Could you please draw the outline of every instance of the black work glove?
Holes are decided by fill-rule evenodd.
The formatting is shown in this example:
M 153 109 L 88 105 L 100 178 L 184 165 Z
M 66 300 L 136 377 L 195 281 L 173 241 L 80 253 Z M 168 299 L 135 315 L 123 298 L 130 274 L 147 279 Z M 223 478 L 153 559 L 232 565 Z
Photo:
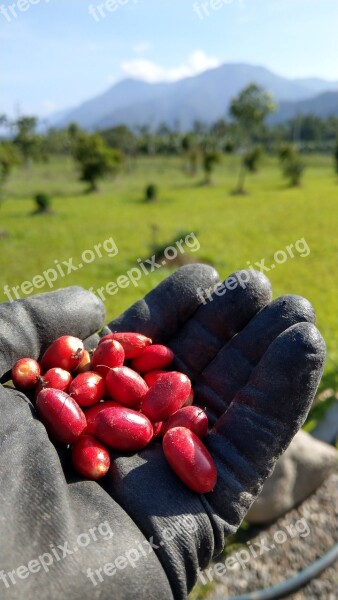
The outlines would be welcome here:
M 264 276 L 250 271 L 237 273 L 237 286 L 231 281 L 209 300 L 200 300 L 218 281 L 217 273 L 209 266 L 195 265 L 182 268 L 108 326 L 113 331 L 137 331 L 170 346 L 176 354 L 174 367 L 187 373 L 192 378 L 197 404 L 206 408 L 213 430 L 204 440 L 217 465 L 218 482 L 213 493 L 199 495 L 191 491 L 177 478 L 164 458 L 160 444 L 155 443 L 133 456 L 115 453 L 111 471 L 100 483 L 84 481 L 75 475 L 66 452 L 55 448 L 49 441 L 43 425 L 35 417 L 33 409 L 19 392 L 5 390 L 0 397 L 0 458 L 2 506 L 1 535 L 3 556 L 0 567 L 5 572 L 7 584 L 0 582 L 8 598 L 47 598 L 58 600 L 92 598 L 185 598 L 195 581 L 198 568 L 204 568 L 212 558 L 222 550 L 225 536 L 235 531 L 279 457 L 304 421 L 319 383 L 325 356 L 325 345 L 314 324 L 315 317 L 311 305 L 302 298 L 287 295 L 272 302 L 270 284 Z M 66 333 L 85 338 L 103 324 L 102 307 L 95 297 L 76 287 L 0 306 L 0 336 L 4 352 L 1 358 L 1 374 L 6 373 L 17 358 L 26 355 L 37 357 L 54 338 Z M 45 553 L 49 553 L 66 543 L 68 553 L 48 567 L 20 578 L 14 574 L 15 585 L 8 573 Z M 94 346 L 97 340 L 94 335 L 86 341 L 88 346 Z

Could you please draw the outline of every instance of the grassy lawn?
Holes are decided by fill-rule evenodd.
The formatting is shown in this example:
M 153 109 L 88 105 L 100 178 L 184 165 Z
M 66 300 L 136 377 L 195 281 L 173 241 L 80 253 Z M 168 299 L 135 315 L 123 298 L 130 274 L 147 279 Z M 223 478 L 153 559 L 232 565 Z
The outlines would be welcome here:
M 195 232 L 201 247 L 194 257 L 212 263 L 224 278 L 231 271 L 265 260 L 267 266 L 273 264 L 275 252 L 304 238 L 310 253 L 303 257 L 294 249 L 294 256 L 267 273 L 273 284 L 274 296 L 289 293 L 304 295 L 314 304 L 318 318 L 318 325 L 329 347 L 324 385 L 331 386 L 337 383 L 338 345 L 338 303 L 336 270 L 338 251 L 337 221 L 338 209 L 338 187 L 330 157 L 312 157 L 306 158 L 307 166 L 302 187 L 298 189 L 286 188 L 275 159 L 266 159 L 261 171 L 247 180 L 248 196 L 232 196 L 230 192 L 236 181 L 237 157 L 225 157 L 214 176 L 214 185 L 209 187 L 198 185 L 200 178 L 190 179 L 182 172 L 180 160 L 171 158 L 139 159 L 134 169 L 102 184 L 98 193 L 86 195 L 82 183 L 78 182 L 70 159 L 55 159 L 46 164 L 33 166 L 28 170 L 16 170 L 7 185 L 6 198 L 0 208 L 0 229 L 7 233 L 0 236 L 1 302 L 7 299 L 3 292 L 3 285 L 17 286 L 52 267 L 72 257 L 77 266 L 83 252 L 112 236 L 119 250 L 118 256 L 110 258 L 103 250 L 103 257 L 55 281 L 55 288 L 75 284 L 97 289 L 137 265 L 137 259 L 149 256 L 153 225 L 157 227 L 158 243 L 164 243 L 179 239 L 179 231 Z M 131 285 L 106 299 L 107 317 L 112 318 L 168 275 L 168 268 L 163 268 L 142 278 L 137 287 Z M 33 195 L 40 190 L 52 195 L 54 216 L 31 216 L 34 209 Z M 153 182 L 159 186 L 160 196 L 158 203 L 147 204 L 142 201 L 144 186 Z

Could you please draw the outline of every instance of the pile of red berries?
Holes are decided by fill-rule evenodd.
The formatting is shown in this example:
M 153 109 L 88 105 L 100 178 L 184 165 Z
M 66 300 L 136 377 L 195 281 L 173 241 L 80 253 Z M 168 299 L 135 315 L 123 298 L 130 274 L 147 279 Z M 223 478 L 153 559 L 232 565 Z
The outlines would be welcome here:
M 183 373 L 166 370 L 174 359 L 174 353 L 167 347 L 160 344 L 152 344 L 152 340 L 144 335 L 130 332 L 122 333 L 115 332 L 103 337 L 91 356 L 85 349 L 81 340 L 69 335 L 60 337 L 47 348 L 39 363 L 31 358 L 22 358 L 16 362 L 12 370 L 12 379 L 16 388 L 30 395 L 35 405 L 38 416 L 45 426 L 52 440 L 71 446 L 72 461 L 78 473 L 89 479 L 95 480 L 105 475 L 110 467 L 109 448 L 125 452 L 138 452 L 154 440 L 162 440 L 164 454 L 175 473 L 188 487 L 197 492 L 204 493 L 211 491 L 216 484 L 217 474 L 215 465 L 207 449 L 201 440 L 208 432 L 208 419 L 204 411 L 193 404 L 193 393 L 190 379 Z

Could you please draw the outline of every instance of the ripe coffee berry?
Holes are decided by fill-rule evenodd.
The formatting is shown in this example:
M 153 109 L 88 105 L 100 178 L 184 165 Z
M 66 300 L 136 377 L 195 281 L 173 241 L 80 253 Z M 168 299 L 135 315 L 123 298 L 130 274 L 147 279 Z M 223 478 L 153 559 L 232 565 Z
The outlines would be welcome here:
M 112 400 L 107 400 L 96 404 L 92 406 L 85 411 L 85 415 L 87 423 L 85 431 L 86 434 L 95 434 L 95 420 L 97 415 L 103 410 L 109 408 L 113 408 L 120 407 L 120 404 Z
M 142 354 L 136 358 L 132 362 L 132 368 L 142 373 L 159 369 L 163 369 L 168 366 L 173 361 L 174 355 L 171 349 L 163 345 L 157 344 L 146 347 Z
M 35 393 L 35 398 L 41 390 L 45 388 L 51 388 L 58 389 L 62 391 L 68 392 L 70 384 L 72 380 L 71 374 L 63 369 L 56 367 L 48 370 L 43 376 L 39 378 L 39 382 L 36 388 Z
M 108 371 L 106 378 L 107 391 L 112 399 L 130 408 L 139 408 L 142 400 L 148 391 L 148 386 L 142 377 L 133 370 L 125 366 L 116 367 Z
M 152 344 L 152 340 L 144 335 L 132 332 L 127 332 L 123 333 L 119 332 L 115 332 L 105 336 L 100 340 L 99 344 L 108 339 L 113 339 L 118 341 L 122 346 L 124 350 L 125 354 L 125 359 L 131 359 L 136 357 L 143 353 L 144 349 L 151 344 Z
M 125 356 L 123 348 L 121 344 L 117 341 L 109 339 L 99 344 L 94 353 L 92 357 L 92 368 L 99 374 L 104 377 L 108 374 L 110 368 L 118 367 L 123 365 L 124 360 Z
M 155 382 L 161 374 L 165 373 L 168 371 L 158 369 L 160 370 L 158 370 L 150 371 L 146 373 L 144 373 L 143 377 L 149 387 L 151 387 Z
M 50 388 L 47 388 L 40 391 L 36 400 L 36 409 L 49 434 L 55 441 L 66 444 L 73 444 L 76 440 L 84 431 L 87 424 L 85 416 L 81 409 L 72 397 L 63 391 Z
M 13 383 L 18 390 L 25 392 L 34 389 L 38 381 L 38 379 L 41 374 L 41 368 L 38 362 L 31 358 L 20 358 L 14 365 L 11 372 L 11 375 Z
M 108 408 L 98 413 L 95 420 L 95 436 L 108 446 L 117 450 L 124 451 L 135 451 L 140 450 L 149 444 L 153 436 L 153 428 L 151 423 L 148 418 L 144 415 L 131 409 L 122 406 L 119 408 Z
M 165 423 L 163 427 L 163 435 L 170 429 L 177 427 L 184 427 L 189 429 L 192 431 L 201 439 L 206 436 L 208 428 L 208 419 L 206 413 L 200 408 L 196 406 L 185 406 L 173 414 Z
M 73 446 L 71 451 L 73 464 L 78 473 L 84 477 L 91 480 L 96 480 L 104 476 L 108 472 L 110 464 L 110 458 L 109 453 L 105 446 L 98 441 L 94 436 L 85 434 L 78 439 Z
M 93 405 L 99 402 L 103 397 L 105 395 L 106 387 L 104 379 L 97 373 L 89 371 L 78 375 L 75 378 L 72 382 L 69 389 L 69 393 L 81 407 L 85 407 Z
M 189 395 L 191 390 L 191 383 L 188 377 L 182 373 L 176 372 L 168 372 L 159 376 L 155 382 L 144 397 L 141 410 L 150 420 L 155 422 L 165 420 L 183 406 Z
M 66 335 L 59 338 L 52 343 L 47 349 L 41 359 L 40 364 L 44 372 L 54 367 L 58 367 L 70 372 L 74 371 L 80 363 L 84 352 L 83 342 L 78 338 Z
M 206 493 L 212 491 L 216 485 L 217 477 L 217 471 L 213 459 L 201 440 L 189 429 L 182 427 L 176 427 L 167 431 L 163 438 L 163 451 L 169 463 L 176 474 L 186 485 L 194 491 L 200 493 Z
M 153 424 L 153 439 L 159 439 L 162 435 L 164 426 L 164 422 L 162 421 L 154 423 Z

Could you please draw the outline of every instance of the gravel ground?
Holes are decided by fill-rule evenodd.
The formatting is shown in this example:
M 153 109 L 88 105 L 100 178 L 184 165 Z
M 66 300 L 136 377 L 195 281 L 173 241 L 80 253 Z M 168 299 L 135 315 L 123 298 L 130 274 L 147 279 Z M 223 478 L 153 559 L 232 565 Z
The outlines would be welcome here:
M 225 574 L 217 575 L 214 570 L 209 573 L 213 581 L 213 588 L 199 584 L 193 598 L 207 598 L 211 600 L 225 600 L 229 597 L 269 587 L 294 575 L 320 557 L 338 540 L 338 473 L 334 473 L 310 498 L 268 527 L 251 529 L 245 534 L 244 545 L 235 549 L 231 556 L 237 562 L 228 564 Z M 338 561 L 331 568 L 322 573 L 321 577 L 311 581 L 304 589 L 288 597 L 291 600 L 338 600 Z M 235 556 L 240 550 L 253 548 L 259 554 L 263 549 L 259 542 L 270 548 L 256 558 L 251 559 L 241 567 Z M 222 557 L 217 560 L 223 563 L 227 559 Z M 205 573 L 205 581 L 209 580 Z

